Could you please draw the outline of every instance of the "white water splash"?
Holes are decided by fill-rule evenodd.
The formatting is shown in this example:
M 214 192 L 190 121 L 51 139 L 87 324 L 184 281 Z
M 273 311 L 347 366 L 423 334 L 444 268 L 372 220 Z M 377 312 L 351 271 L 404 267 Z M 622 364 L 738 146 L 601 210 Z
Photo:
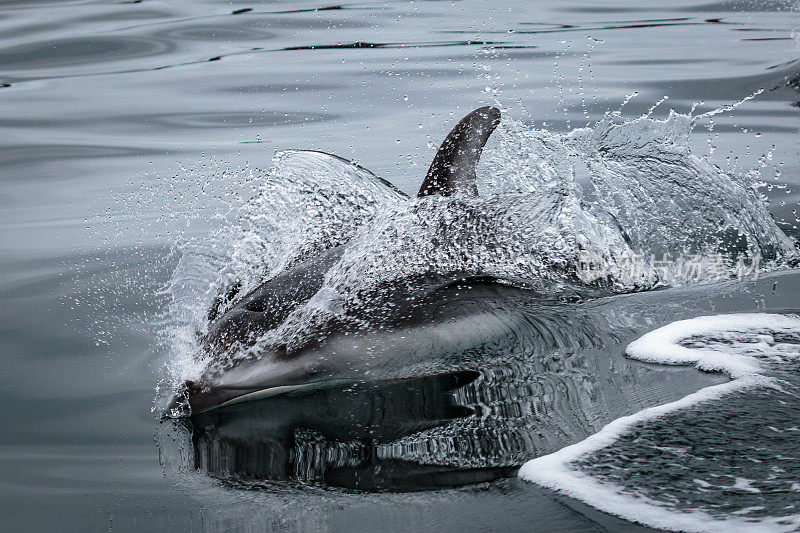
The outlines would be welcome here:
M 667 271 L 660 277 L 647 261 L 631 270 L 631 256 L 652 257 L 658 252 L 747 255 L 764 258 L 762 268 L 778 269 L 797 258 L 795 243 L 778 229 L 748 176 L 731 176 L 689 150 L 688 138 L 695 118 L 672 112 L 664 121 L 645 117 L 626 122 L 613 112 L 594 126 L 563 135 L 532 129 L 506 118 L 490 140 L 478 169 L 480 195 L 475 198 L 458 197 L 409 199 L 366 171 L 334 157 L 314 152 L 283 152 L 278 154 L 260 192 L 231 218 L 233 222 L 209 238 L 188 244 L 172 282 L 173 317 L 181 317 L 173 328 L 174 352 L 170 372 L 175 383 L 201 376 L 213 361 L 199 351 L 196 340 L 208 327 L 207 311 L 216 295 L 235 282 L 241 285 L 240 295 L 303 260 L 338 244 L 346 246 L 341 258 L 327 273 L 320 291 L 244 353 L 227 354 L 231 357 L 259 357 L 266 345 L 298 347 L 315 338 L 329 320 L 357 323 L 356 314 L 386 305 L 394 289 L 421 277 L 492 276 L 555 297 L 626 292 L 651 288 L 662 280 L 675 284 L 705 280 L 699 275 L 688 281 Z M 587 280 L 577 269 L 586 253 L 604 264 L 603 275 Z M 185 279 L 202 280 L 187 292 Z

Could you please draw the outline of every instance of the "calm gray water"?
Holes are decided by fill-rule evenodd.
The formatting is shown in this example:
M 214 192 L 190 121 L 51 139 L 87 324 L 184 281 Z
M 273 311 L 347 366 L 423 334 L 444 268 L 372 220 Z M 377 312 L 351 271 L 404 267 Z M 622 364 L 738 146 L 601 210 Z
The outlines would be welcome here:
M 610 2 L 390 2 L 325 5 L 310 3 L 136 1 L 130 3 L 9 1 L 0 3 L 0 352 L 0 489 L 2 528 L 9 530 L 353 530 L 636 530 L 641 527 L 513 476 L 525 460 L 580 440 L 615 418 L 724 380 L 686 368 L 643 364 L 622 357 L 626 343 L 659 325 L 696 315 L 748 311 L 798 312 L 798 271 L 768 275 L 757 282 L 645 293 L 584 308 L 542 313 L 541 331 L 570 331 L 585 341 L 571 347 L 564 367 L 537 369 L 495 361 L 470 373 L 379 389 L 331 391 L 237 415 L 232 421 L 194 419 L 194 442 L 182 422 L 165 429 L 151 409 L 170 356 L 160 339 L 171 295 L 163 290 L 172 278 L 183 241 L 207 234 L 215 215 L 248 199 L 254 185 L 229 178 L 269 167 L 274 151 L 289 148 L 321 150 L 355 160 L 411 195 L 416 190 L 442 138 L 462 115 L 483 104 L 502 104 L 506 115 L 557 134 L 592 124 L 636 94 L 622 109 L 623 118 L 636 118 L 667 96 L 651 116 L 664 119 L 670 109 L 699 114 L 764 91 L 734 110 L 700 123 L 689 138 L 694 151 L 735 172 L 757 167 L 774 217 L 787 234 L 798 236 L 795 214 L 800 200 L 800 54 L 796 2 L 743 1 L 710 3 Z M 411 472 L 406 464 L 384 463 L 381 476 L 345 469 L 321 482 L 312 465 L 302 473 L 245 464 L 273 483 L 255 483 L 214 453 L 228 444 L 244 457 L 311 449 L 336 433 L 341 405 L 369 421 L 354 425 L 393 439 L 444 425 L 448 435 L 479 435 L 482 452 L 438 461 L 418 447 L 399 458 L 434 467 Z M 797 406 L 773 410 L 780 424 L 791 428 Z M 387 398 L 409 408 L 393 412 L 373 406 Z M 365 404 L 383 413 L 383 424 L 358 411 Z M 472 415 L 487 404 L 497 407 L 476 426 Z M 423 410 L 414 390 L 433 398 L 434 412 Z M 601 456 L 596 471 L 613 469 L 614 461 Z M 547 405 L 549 386 L 566 393 Z M 273 424 L 254 430 L 246 421 L 266 419 Z M 635 450 L 640 442 L 618 444 Z

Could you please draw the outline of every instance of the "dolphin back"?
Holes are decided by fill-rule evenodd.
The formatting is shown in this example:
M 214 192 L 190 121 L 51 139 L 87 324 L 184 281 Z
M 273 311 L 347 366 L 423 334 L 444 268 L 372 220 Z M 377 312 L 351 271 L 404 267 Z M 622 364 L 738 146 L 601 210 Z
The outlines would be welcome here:
M 485 106 L 472 111 L 459 122 L 448 135 L 437 152 L 419 191 L 418 196 L 436 195 L 448 196 L 457 192 L 473 196 L 477 196 L 476 168 L 485 144 L 500 121 L 501 112 L 493 106 Z

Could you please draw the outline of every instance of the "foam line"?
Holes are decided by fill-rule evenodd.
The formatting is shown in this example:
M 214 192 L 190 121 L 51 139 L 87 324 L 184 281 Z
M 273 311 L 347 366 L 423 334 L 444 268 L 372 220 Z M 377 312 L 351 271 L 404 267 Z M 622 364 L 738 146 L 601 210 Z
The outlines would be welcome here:
M 673 511 L 652 500 L 624 493 L 620 487 L 602 482 L 570 467 L 572 463 L 612 444 L 635 426 L 676 411 L 714 400 L 749 387 L 768 385 L 772 380 L 763 374 L 760 363 L 752 356 L 681 346 L 678 342 L 695 336 L 754 331 L 793 332 L 800 330 L 800 317 L 787 315 L 765 314 L 734 314 L 730 315 L 707 316 L 674 322 L 644 335 L 629 345 L 626 351 L 632 358 L 650 362 L 669 364 L 693 364 L 701 369 L 723 371 L 731 375 L 732 381 L 702 389 L 674 402 L 652 407 L 612 421 L 595 434 L 580 442 L 553 453 L 529 461 L 518 471 L 521 478 L 576 498 L 602 511 L 636 522 L 663 529 L 682 531 L 728 531 L 732 530 L 765 531 L 796 530 L 800 525 L 800 516 L 760 519 L 756 522 L 738 517 L 719 519 L 701 511 L 685 512 Z
M 749 313 L 698 317 L 692 319 L 677 321 L 648 333 L 629 344 L 626 350 L 627 355 L 637 360 L 665 364 L 693 364 L 699 369 L 707 371 L 721 371 L 729 373 L 732 378 L 736 379 L 762 372 L 757 360 L 750 356 L 710 349 L 691 348 L 679 345 L 680 341 L 696 336 L 717 335 L 732 332 L 748 332 L 764 330 L 772 332 L 794 332 L 800 329 L 800 318 L 790 315 Z

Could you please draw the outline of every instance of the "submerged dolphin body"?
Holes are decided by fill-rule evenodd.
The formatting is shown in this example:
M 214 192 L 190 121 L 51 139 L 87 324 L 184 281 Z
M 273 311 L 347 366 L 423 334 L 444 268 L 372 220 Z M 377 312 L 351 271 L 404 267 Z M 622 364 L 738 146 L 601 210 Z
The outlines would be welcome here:
M 418 362 L 434 351 L 464 349 L 493 335 L 492 327 L 497 325 L 497 310 L 481 304 L 485 297 L 510 288 L 497 286 L 490 277 L 466 278 L 457 272 L 450 276 L 437 276 L 412 285 L 414 293 L 410 295 L 408 285 L 394 291 L 389 306 L 390 314 L 374 319 L 381 326 L 365 331 L 347 331 L 334 320 L 319 334 L 320 342 L 287 352 L 286 347 L 276 346 L 259 347 L 258 357 L 241 359 L 207 373 L 199 382 L 188 382 L 180 398 L 187 400 L 192 412 L 197 413 L 228 403 L 253 399 L 333 379 L 357 378 L 364 372 L 404 353 Z M 220 314 L 220 310 L 236 297 L 236 286 L 226 296 L 217 300 L 209 313 L 210 327 L 203 340 L 204 349 L 213 354 L 221 354 L 235 346 L 240 348 L 251 346 L 265 333 L 281 325 L 294 310 L 309 301 L 321 288 L 326 274 L 341 258 L 347 247 L 343 244 L 326 250 L 296 265 L 262 284 Z M 500 110 L 487 106 L 475 110 L 462 119 L 448 135 L 438 151 L 419 190 L 418 196 L 477 195 L 476 167 L 485 143 L 500 121 Z M 439 329 L 443 324 L 459 330 L 444 333 Z

